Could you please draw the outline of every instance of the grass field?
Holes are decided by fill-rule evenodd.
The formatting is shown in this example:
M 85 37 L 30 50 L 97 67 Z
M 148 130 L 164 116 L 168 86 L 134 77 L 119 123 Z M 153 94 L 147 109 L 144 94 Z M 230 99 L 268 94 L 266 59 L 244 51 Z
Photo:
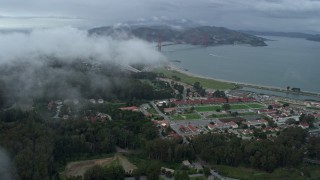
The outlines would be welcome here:
M 230 105 L 232 110 L 243 109 L 247 109 L 251 108 L 249 107 L 245 104 L 232 104 Z
M 293 180 L 298 179 L 296 180 L 311 179 L 319 179 L 320 177 L 320 172 L 319 170 L 320 166 L 312 165 L 305 165 L 300 168 L 290 168 L 292 169 L 280 168 L 276 169 L 273 173 L 268 173 L 263 171 L 241 167 L 234 167 L 219 165 L 214 165 L 214 167 L 221 175 L 234 178 L 246 180 L 258 180 L 273 179 L 271 180 L 279 179 L 277 180 L 284 179 Z M 303 176 L 302 177 L 301 172 L 305 172 L 303 173 L 309 172 L 309 177 Z
M 149 113 L 154 115 L 158 114 L 156 110 L 153 108 L 151 108 L 147 110 Z
M 201 176 L 191 177 L 189 175 L 189 180 L 205 180 L 206 179 L 205 176 Z
M 193 120 L 202 118 L 199 116 L 201 115 L 199 115 L 195 113 L 191 113 L 193 114 L 188 114 L 178 115 L 170 116 L 175 120 Z
M 289 102 L 283 101 L 278 101 L 279 103 L 284 104 L 288 103 Z
M 201 112 L 212 111 L 216 111 L 218 109 L 222 109 L 221 106 L 198 106 L 194 108 L 196 109 L 194 110 Z
M 182 82 L 192 85 L 196 82 L 200 82 L 201 85 L 206 88 L 215 89 L 232 89 L 236 87 L 235 85 L 228 83 L 207 79 L 196 77 L 191 76 L 175 71 L 170 71 L 163 68 L 160 68 L 155 70 L 155 72 L 159 73 L 163 73 L 165 77 L 170 78 L 171 78 L 174 76 L 175 76 L 181 79 L 181 83 Z
M 307 109 L 316 110 L 320 110 L 320 108 L 314 107 L 306 107 Z
M 255 103 L 249 103 L 247 104 L 232 104 L 230 105 L 232 110 L 244 109 L 257 108 L 261 108 L 265 106 Z M 217 109 L 221 109 L 221 110 L 223 109 L 222 106 L 217 105 L 214 105 L 210 106 L 197 106 L 196 105 L 195 110 L 199 112 L 216 111 Z

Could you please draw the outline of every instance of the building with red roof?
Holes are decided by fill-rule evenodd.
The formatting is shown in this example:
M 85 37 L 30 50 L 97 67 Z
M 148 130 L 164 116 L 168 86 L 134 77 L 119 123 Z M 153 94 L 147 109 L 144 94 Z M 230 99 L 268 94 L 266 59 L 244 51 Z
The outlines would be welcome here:
M 164 112 L 167 113 L 171 113 L 177 110 L 175 109 L 177 108 L 173 107 L 171 108 L 164 108 Z
M 263 119 L 257 119 L 259 120 L 255 120 L 244 122 L 243 123 L 248 125 L 249 126 L 260 126 L 264 124 L 264 125 L 268 125 L 268 121 Z
M 320 118 L 320 114 L 318 113 L 319 114 L 314 114 L 312 115 L 316 118 L 314 119 L 319 119 Z
M 189 123 L 188 128 L 193 132 L 195 133 L 199 130 L 193 126 L 190 124 Z
M 184 132 L 185 133 L 189 133 L 190 131 L 191 130 L 183 125 L 180 125 L 179 127 L 180 131 Z
M 299 125 L 299 127 L 301 127 L 303 129 L 308 129 L 309 128 L 309 124 L 305 122 L 301 122 Z
M 211 130 L 216 129 L 214 128 L 221 129 L 225 129 L 234 128 L 238 128 L 238 126 L 235 122 L 231 121 L 230 122 L 222 123 L 218 123 L 213 125 L 211 124 L 208 125 L 208 129 Z

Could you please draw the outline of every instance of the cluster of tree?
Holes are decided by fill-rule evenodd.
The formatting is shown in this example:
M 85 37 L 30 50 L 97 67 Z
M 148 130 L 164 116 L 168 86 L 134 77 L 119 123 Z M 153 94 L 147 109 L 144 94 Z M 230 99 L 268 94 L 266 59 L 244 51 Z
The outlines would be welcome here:
M 212 97 L 219 98 L 227 98 L 227 97 L 224 91 L 216 90 L 212 95 Z
M 310 127 L 311 127 L 315 126 L 313 124 L 315 121 L 315 117 L 311 114 L 301 114 L 299 118 L 300 123 L 301 122 L 305 122 L 308 123 Z
M 150 72 L 132 73 L 119 73 L 119 71 L 111 70 L 112 74 L 104 71 L 100 72 L 96 72 L 91 70 L 83 70 L 77 67 L 64 67 L 59 65 L 57 68 L 68 71 L 69 73 L 62 77 L 53 78 L 40 85 L 34 93 L 25 94 L 25 98 L 22 91 L 21 93 L 16 89 L 11 89 L 13 88 L 8 82 L 4 83 L 0 80 L 0 109 L 6 106 L 11 106 L 17 102 L 29 98 L 31 102 L 34 99 L 40 99 L 44 102 L 48 102 L 54 99 L 63 99 L 74 98 L 74 95 L 86 99 L 90 99 L 92 98 L 97 99 L 101 98 L 107 100 L 118 99 L 128 101 L 135 99 L 147 100 L 156 99 L 172 98 L 175 94 L 168 83 L 160 81 L 156 79 L 157 75 L 158 74 Z M 6 88 L 6 86 L 11 88 Z
M 200 82 L 196 82 L 193 84 L 193 88 L 202 96 L 205 96 L 206 94 L 206 93 L 205 89 L 201 86 Z
M 125 172 L 122 166 L 120 165 L 116 165 L 108 167 L 105 167 L 98 165 L 95 166 L 87 170 L 84 175 L 83 179 L 86 180 L 119 180 L 124 179 L 125 176 Z
M 145 142 L 158 137 L 158 130 L 142 113 L 126 111 L 121 111 L 111 108 L 109 114 L 114 115 L 113 120 L 101 122 L 100 121 L 92 122 L 86 118 L 82 118 L 63 120 L 49 121 L 43 120 L 35 111 L 24 112 L 20 110 L 11 110 L 0 113 L 0 146 L 6 149 L 11 155 L 19 175 L 23 179 L 51 179 L 58 175 L 57 171 L 58 167 L 73 159 L 107 153 L 114 153 L 116 146 L 132 149 L 145 147 Z
M 308 154 L 309 158 L 320 160 L 320 137 L 310 137 L 309 140 L 307 147 L 308 149 Z
M 130 79 L 130 80 L 125 83 L 127 84 L 121 84 L 121 86 L 113 86 L 112 93 L 113 94 L 118 98 L 123 100 L 142 99 L 148 100 L 155 99 L 163 99 L 173 97 L 173 91 L 167 83 L 160 81 L 153 81 L 153 83 L 155 83 L 156 88 L 149 84 L 136 79 Z
M 184 90 L 184 86 L 176 83 L 173 83 L 173 88 L 177 90 L 180 94 L 182 94 Z
M 5 96 L 4 85 L 0 80 L 0 109 L 2 109 L 4 107 L 6 99 Z
M 265 170 L 270 172 L 279 167 L 287 167 L 299 165 L 302 161 L 305 146 L 306 132 L 300 128 L 289 128 L 280 133 L 280 135 L 272 141 L 267 139 L 263 139 L 258 141 L 254 140 L 242 140 L 233 135 L 223 135 L 211 134 L 201 135 L 195 138 L 192 142 L 196 154 L 199 154 L 202 159 L 217 164 L 222 164 L 226 165 L 237 166 L 240 164 L 244 164 L 251 167 Z
M 182 160 L 189 159 L 193 159 L 195 158 L 195 154 L 192 148 L 186 144 L 182 144 L 182 140 L 181 139 L 177 140 L 159 139 L 155 139 L 151 141 L 147 141 L 145 149 L 147 154 L 150 159 L 158 160 L 166 162 L 181 162 Z
M 15 120 L 8 122 L 5 118 L 9 116 L 2 113 L 0 120 L 0 146 L 4 148 L 9 152 L 16 167 L 19 175 L 22 179 L 46 179 L 53 178 L 56 173 L 56 170 L 54 166 L 55 162 L 54 152 L 55 148 L 54 132 L 46 125 L 44 123 L 38 116 L 33 113 L 25 113 L 19 112 Z
M 226 103 L 222 105 L 222 108 L 225 110 L 227 110 L 231 109 L 231 105 L 227 103 Z

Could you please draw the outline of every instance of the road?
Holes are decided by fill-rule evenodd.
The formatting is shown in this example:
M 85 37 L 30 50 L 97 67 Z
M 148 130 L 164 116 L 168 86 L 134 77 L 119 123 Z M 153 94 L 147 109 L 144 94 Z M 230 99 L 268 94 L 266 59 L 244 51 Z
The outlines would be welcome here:
M 170 127 L 179 135 L 183 138 L 183 143 L 187 143 L 187 144 L 189 143 L 185 136 L 181 132 L 179 129 L 179 126 L 176 126 L 176 123 L 174 121 L 170 120 L 171 119 L 159 110 L 159 109 L 153 101 L 150 102 L 150 103 L 152 106 L 157 112 L 157 113 L 170 123 Z
M 211 172 L 212 176 L 216 177 L 222 180 L 239 180 L 237 179 L 236 179 L 228 177 L 221 176 L 220 174 L 215 171 L 211 169 L 210 170 L 210 174 Z

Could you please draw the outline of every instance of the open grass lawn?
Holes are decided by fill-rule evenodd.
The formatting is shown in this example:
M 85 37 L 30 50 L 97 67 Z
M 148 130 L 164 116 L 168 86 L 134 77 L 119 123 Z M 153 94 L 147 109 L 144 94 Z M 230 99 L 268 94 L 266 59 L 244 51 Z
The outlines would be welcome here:
M 260 104 L 256 103 L 251 103 L 253 104 L 245 104 L 251 108 L 263 108 L 264 106 Z
M 189 175 L 189 180 L 203 180 L 208 179 L 204 176 L 201 176 L 191 177 Z
M 320 110 L 320 108 L 314 107 L 306 107 L 307 109 L 316 110 Z
M 221 106 L 197 106 L 196 105 L 195 110 L 201 112 L 212 111 L 216 111 L 218 109 L 222 109 Z
M 153 108 L 151 108 L 147 110 L 149 113 L 154 115 L 158 114 L 156 110 Z
M 250 107 L 245 104 L 232 104 L 230 105 L 232 110 L 243 109 L 249 109 Z
M 200 117 L 201 116 L 195 113 L 193 113 L 191 114 L 185 114 L 179 115 L 181 114 L 177 115 L 171 116 L 174 120 L 193 120 L 202 118 Z
M 256 103 L 249 103 L 247 104 L 230 104 L 232 110 L 245 109 L 256 108 L 260 108 L 264 107 L 263 105 Z M 211 106 L 197 106 L 196 105 L 195 110 L 199 112 L 216 111 L 218 109 L 219 109 L 223 110 L 222 106 L 218 105 L 213 105 Z
M 159 73 L 163 73 L 165 77 L 170 78 L 171 78 L 174 76 L 175 76 L 181 79 L 181 83 L 182 82 L 192 85 L 196 82 L 200 82 L 201 85 L 206 88 L 215 89 L 232 89 L 236 87 L 234 84 L 223 82 L 213 80 L 190 76 L 176 71 L 170 71 L 163 68 L 160 68 L 155 70 L 155 72 Z
M 246 180 L 263 180 L 267 179 L 278 180 L 284 179 L 293 180 L 298 179 L 296 180 L 311 179 L 319 179 L 320 177 L 320 172 L 319 170 L 320 166 L 304 164 L 304 165 L 299 168 L 289 168 L 291 169 L 283 168 L 279 168 L 272 172 L 273 173 L 268 173 L 264 171 L 257 170 L 243 167 L 234 167 L 219 165 L 214 165 L 214 167 L 221 175 L 234 178 Z M 301 172 L 303 172 L 307 175 L 303 176 L 301 175 Z
M 283 101 L 278 101 L 279 103 L 284 104 L 288 103 L 291 104 L 289 102 Z

